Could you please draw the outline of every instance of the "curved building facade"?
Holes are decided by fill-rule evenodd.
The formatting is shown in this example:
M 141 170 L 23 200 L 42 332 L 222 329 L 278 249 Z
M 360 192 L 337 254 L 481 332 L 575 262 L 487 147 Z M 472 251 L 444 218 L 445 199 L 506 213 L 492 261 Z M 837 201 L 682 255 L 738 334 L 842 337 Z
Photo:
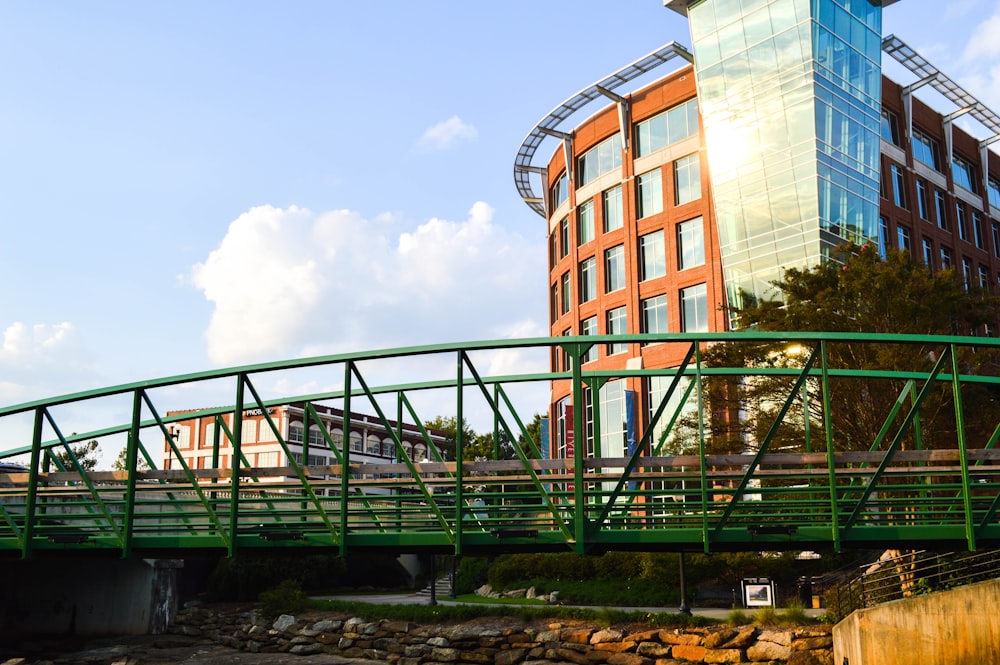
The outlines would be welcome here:
M 667 0 L 666 7 L 689 15 L 694 53 L 672 42 L 577 93 L 555 109 L 528 134 L 515 161 L 515 183 L 527 204 L 546 219 L 549 239 L 549 317 L 552 336 L 723 331 L 746 298 L 775 297 L 770 284 L 788 267 L 808 267 L 826 259 L 831 249 L 846 240 L 902 249 L 933 270 L 951 267 L 973 284 L 1000 287 L 1000 159 L 988 147 L 1000 138 L 1000 118 L 896 37 L 881 38 L 881 3 L 864 0 Z M 573 436 L 570 381 L 554 382 L 551 397 L 551 455 L 569 458 L 578 444 L 591 456 L 625 456 L 664 397 L 666 383 L 628 377 L 603 383 L 597 399 L 584 391 L 583 432 Z M 683 360 L 655 344 L 596 344 L 579 359 L 584 370 L 675 367 Z M 897 83 L 881 75 L 881 58 L 892 57 L 913 74 L 913 83 Z M 938 113 L 915 96 L 926 85 L 956 105 L 953 113 Z M 569 370 L 574 359 L 565 351 L 552 357 L 553 369 Z M 982 133 L 957 129 L 956 120 L 965 114 Z M 649 83 L 652 70 L 672 70 Z M 647 83 L 630 90 L 628 85 L 642 76 Z M 537 155 L 545 140 L 555 148 Z M 583 118 L 582 109 L 599 109 Z

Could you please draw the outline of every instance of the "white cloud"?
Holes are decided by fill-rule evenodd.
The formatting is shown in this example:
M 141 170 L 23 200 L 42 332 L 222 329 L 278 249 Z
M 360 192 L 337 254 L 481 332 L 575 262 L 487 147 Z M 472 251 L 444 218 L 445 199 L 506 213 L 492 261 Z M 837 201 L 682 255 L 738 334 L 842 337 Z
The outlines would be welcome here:
M 12 322 L 3 331 L 0 346 L 0 374 L 5 378 L 0 384 L 0 402 L 8 404 L 45 397 L 80 389 L 92 381 L 95 373 L 87 363 L 88 354 L 79 342 L 76 329 L 70 322 L 28 325 L 23 322 Z
M 318 214 L 299 208 L 280 209 L 269 206 L 253 208 L 234 221 L 219 246 L 191 270 L 191 281 L 215 307 L 205 335 L 210 359 L 217 364 L 234 364 L 299 356 L 456 341 L 545 334 L 545 245 L 532 243 L 494 223 L 494 209 L 478 201 L 463 221 L 432 219 L 414 228 L 400 228 L 401 223 L 386 214 L 370 220 L 345 209 Z M 520 364 L 516 355 L 499 362 L 507 368 Z
M 417 143 L 418 147 L 429 150 L 441 151 L 450 149 L 458 142 L 462 140 L 474 140 L 478 134 L 475 127 L 462 121 L 457 115 L 452 117 L 427 129 Z

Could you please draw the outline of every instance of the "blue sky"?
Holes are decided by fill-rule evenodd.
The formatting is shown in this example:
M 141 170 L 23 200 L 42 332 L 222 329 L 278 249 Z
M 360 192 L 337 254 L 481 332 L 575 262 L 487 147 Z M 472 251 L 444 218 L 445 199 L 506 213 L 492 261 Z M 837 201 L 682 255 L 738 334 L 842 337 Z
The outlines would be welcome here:
M 654 0 L 577 0 L 318 2 L 36 2 L 3 0 L 0 7 L 0 404 L 203 369 L 318 354 L 449 341 L 546 335 L 545 223 L 520 201 L 511 179 L 514 154 L 528 131 L 554 106 L 587 85 L 669 41 L 691 44 L 686 21 Z M 994 109 L 1000 109 L 1000 6 L 998 0 L 902 0 L 884 11 L 884 34 L 895 33 Z M 527 359 L 511 358 L 502 366 L 515 369 Z

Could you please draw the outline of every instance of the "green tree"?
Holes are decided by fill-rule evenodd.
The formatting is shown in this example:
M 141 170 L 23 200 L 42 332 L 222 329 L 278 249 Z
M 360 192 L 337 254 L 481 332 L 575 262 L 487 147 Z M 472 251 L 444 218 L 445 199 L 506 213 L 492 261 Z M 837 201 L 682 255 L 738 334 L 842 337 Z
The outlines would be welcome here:
M 448 417 L 440 415 L 431 420 L 425 421 L 425 427 L 442 432 L 445 436 L 445 441 L 439 445 L 442 455 L 446 460 L 455 460 L 456 444 L 458 432 L 458 425 L 457 418 L 453 416 Z M 463 453 L 471 446 L 475 446 L 477 435 L 464 418 L 462 424 Z
M 124 471 L 128 470 L 127 459 L 127 448 L 122 448 L 112 465 L 113 470 L 120 471 Z M 137 470 L 148 470 L 150 467 L 140 452 L 137 456 Z
M 67 471 L 74 471 L 77 467 L 73 460 L 74 455 L 83 471 L 90 471 L 96 468 L 100 451 L 100 447 L 97 440 L 91 440 L 91 441 L 70 447 L 72 450 L 72 457 L 66 449 L 59 450 L 54 452 L 55 456 Z
M 1000 320 L 1000 299 L 969 283 L 952 270 L 930 271 L 926 266 L 912 261 L 907 253 L 889 251 L 883 260 L 872 247 L 848 245 L 838 249 L 837 259 L 806 269 L 788 269 L 775 286 L 778 298 L 756 301 L 746 298 L 747 305 L 736 313 L 740 327 L 764 331 L 811 331 L 974 335 Z M 789 377 L 759 377 L 746 383 L 717 378 L 707 383 L 715 419 L 723 424 L 713 423 L 713 452 L 738 452 L 746 439 L 761 441 L 795 380 Z M 906 383 L 903 379 L 830 379 L 835 447 L 845 450 L 869 448 Z M 925 372 L 931 369 L 943 350 L 939 344 L 907 345 L 841 343 L 828 345 L 829 367 Z M 754 367 L 801 367 L 809 350 L 785 343 L 739 344 L 718 344 L 705 354 L 709 364 Z M 955 439 L 951 387 L 942 384 L 927 397 L 920 412 L 921 443 L 928 447 L 951 445 Z M 787 417 L 770 449 L 801 447 L 807 425 L 822 431 L 822 399 L 819 382 L 809 382 L 803 395 L 798 395 L 793 409 L 802 415 L 798 419 Z M 989 432 L 978 431 L 996 422 L 1000 404 L 990 389 L 968 385 L 963 392 L 966 413 L 983 416 L 967 418 L 967 430 L 989 437 Z M 995 354 L 963 350 L 959 362 L 972 373 L 998 366 Z M 912 444 L 913 428 L 904 447 Z

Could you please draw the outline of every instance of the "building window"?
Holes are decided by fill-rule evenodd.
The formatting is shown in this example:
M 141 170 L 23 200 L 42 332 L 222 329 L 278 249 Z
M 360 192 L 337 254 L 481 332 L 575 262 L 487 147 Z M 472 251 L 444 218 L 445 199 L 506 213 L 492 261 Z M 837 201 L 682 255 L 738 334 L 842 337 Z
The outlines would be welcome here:
M 952 260 L 951 251 L 949 248 L 941 247 L 940 251 L 941 267 L 943 269 L 950 269 L 952 266 Z
M 559 293 L 558 284 L 553 284 L 551 287 L 550 312 L 550 320 L 553 322 L 559 317 Z
M 581 321 L 581 335 L 585 336 L 598 334 L 597 319 L 596 315 Z M 596 345 L 592 345 L 588 350 L 581 358 L 581 364 L 590 362 L 597 359 L 597 352 Z
M 960 240 L 969 241 L 968 228 L 967 209 L 965 203 L 957 200 L 956 205 L 956 226 L 957 224 Z
M 567 172 L 564 171 L 555 181 L 551 189 L 551 203 L 553 210 L 567 200 L 569 191 L 569 184 Z
M 976 248 L 985 249 L 985 240 L 982 226 L 982 214 L 976 210 L 972 210 L 971 214 L 972 218 L 973 234 L 973 238 Z
M 639 238 L 640 252 L 640 281 L 662 277 L 666 274 L 664 232 L 660 230 L 643 236 Z
M 947 208 L 945 194 L 942 190 L 935 189 L 935 204 L 938 227 L 946 230 L 949 228 L 947 216 Z
M 888 245 L 888 223 L 885 217 L 879 217 L 878 230 L 878 251 L 880 258 L 885 259 Z
M 353 452 L 364 452 L 363 447 L 363 443 L 362 438 L 360 433 L 356 432 L 351 432 L 349 436 L 350 444 L 350 450 Z
M 990 205 L 997 208 L 1000 208 L 1000 183 L 992 177 L 988 179 L 988 197 Z
M 900 146 L 900 141 L 897 118 L 895 114 L 883 108 L 881 114 L 881 137 L 885 140 L 895 145 Z
M 279 466 L 279 455 L 278 451 L 269 451 L 267 452 L 257 453 L 257 466 L 264 468 L 271 468 Z M 311 466 L 319 466 L 323 465 L 322 463 L 318 464 L 314 464 L 310 463 Z M 319 460 L 325 461 L 325 458 L 320 457 Z M 310 456 L 311 461 L 314 456 Z
M 245 420 L 242 422 L 241 433 L 241 443 L 253 443 L 257 442 L 257 421 L 253 420 Z
M 1000 258 L 1000 225 L 996 222 L 991 222 L 991 230 L 993 243 L 994 255 L 998 258 Z
M 962 274 L 965 284 L 966 290 L 972 286 L 973 274 L 973 265 L 971 259 L 963 256 L 962 259 Z
M 603 220 L 603 229 L 605 233 L 623 227 L 622 187 L 619 185 L 604 191 L 603 196 L 604 217 Z
M 571 364 L 571 360 L 569 355 L 565 347 L 561 347 L 561 367 L 563 371 L 569 371 L 572 369 Z M 572 335 L 572 329 L 567 329 L 563 331 L 562 336 L 567 337 Z
M 897 224 L 897 234 L 898 248 L 908 254 L 910 251 L 910 235 L 909 230 L 905 227 Z
M 918 214 L 921 219 L 929 220 L 927 189 L 927 185 L 925 181 L 918 177 L 916 180 L 917 204 Z
M 678 269 L 682 270 L 703 265 L 705 261 L 704 226 L 703 219 L 700 217 L 677 224 Z
M 579 186 L 583 186 L 604 174 L 621 167 L 622 159 L 622 144 L 620 134 L 616 133 L 579 157 Z
M 922 241 L 923 251 L 923 260 L 928 269 L 932 269 L 934 264 L 933 256 L 934 257 L 932 242 L 929 238 L 924 237 Z
M 622 335 L 627 333 L 627 314 L 626 307 L 624 306 L 607 311 L 607 334 L 612 335 Z M 627 343 L 621 342 L 614 342 L 607 345 L 607 354 L 612 355 L 627 352 Z
M 624 247 L 620 245 L 605 251 L 605 292 L 610 293 L 624 288 L 625 282 Z
M 568 217 L 562 219 L 559 224 L 560 246 L 560 258 L 566 257 L 569 252 L 569 222 Z
M 696 153 L 679 159 L 674 162 L 675 205 L 681 205 L 701 198 L 700 156 Z
M 893 188 L 893 200 L 896 206 L 902 208 L 906 208 L 905 185 L 905 178 L 903 170 L 899 165 L 892 163 L 890 165 Z
M 912 151 L 914 159 L 936 170 L 941 171 L 940 162 L 937 142 L 918 131 L 914 130 L 912 134 Z
M 594 238 L 594 208 L 593 201 L 590 200 L 579 206 L 577 213 L 577 241 L 578 245 L 582 245 L 592 241 Z
M 581 262 L 579 266 L 579 277 L 580 281 L 579 290 L 580 304 L 585 303 L 594 299 L 597 295 L 596 288 L 596 260 L 593 256 Z
M 550 235 L 549 242 L 549 258 L 550 266 L 554 266 L 558 259 L 558 234 L 554 232 Z
M 561 278 L 561 301 L 560 314 L 562 315 L 566 314 L 570 311 L 571 303 L 570 272 L 564 272 Z
M 681 312 L 681 326 L 682 332 L 706 332 L 708 328 L 707 285 L 703 283 L 680 290 Z
M 667 333 L 668 329 L 667 314 L 667 300 L 666 295 L 659 295 L 641 301 L 641 332 L 646 334 Z
M 662 212 L 663 208 L 663 202 L 661 170 L 659 168 L 639 176 L 638 181 L 639 205 L 639 217 L 641 218 Z
M 658 115 L 638 123 L 635 128 L 637 148 L 637 156 L 641 157 L 683 139 L 698 134 L 698 119 L 697 98 L 692 99 L 673 107 Z
M 954 183 L 970 192 L 977 193 L 977 189 L 975 175 L 975 167 L 970 163 L 958 156 L 954 156 L 952 163 L 952 172 Z
M 303 429 L 301 424 L 293 424 L 289 426 L 288 441 L 291 443 L 302 443 L 304 439 Z
M 982 289 L 988 288 L 989 280 L 989 274 L 988 270 L 985 265 L 980 264 L 978 267 L 978 286 Z

